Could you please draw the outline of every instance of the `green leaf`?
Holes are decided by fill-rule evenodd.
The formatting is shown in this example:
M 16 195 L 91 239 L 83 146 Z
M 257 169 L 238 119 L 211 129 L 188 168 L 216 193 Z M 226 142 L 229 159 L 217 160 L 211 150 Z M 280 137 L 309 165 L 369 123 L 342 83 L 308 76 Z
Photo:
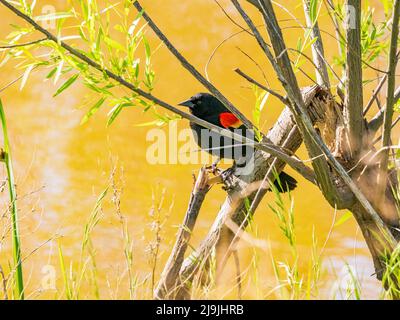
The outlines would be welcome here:
M 113 107 L 113 109 L 109 112 L 109 116 L 110 116 L 107 122 L 107 127 L 109 127 L 114 121 L 121 111 L 123 107 L 121 104 L 118 104 Z
M 25 71 L 21 81 L 20 89 L 21 91 L 24 87 L 32 70 L 34 66 L 35 65 L 30 65 Z
M 318 4 L 318 0 L 310 0 L 310 18 L 313 25 L 315 23 L 317 18 Z
M 341 225 L 347 221 L 353 216 L 351 212 L 350 211 L 346 211 L 334 225 L 334 227 L 340 226 Z
M 118 42 L 106 36 L 104 36 L 104 42 L 111 48 L 124 52 L 126 52 L 126 49 Z
M 55 67 L 47 74 L 46 79 L 49 79 L 53 77 L 57 70 L 57 67 Z
M 133 126 L 137 127 L 141 127 L 154 126 L 161 126 L 165 124 L 165 121 L 161 120 L 156 120 L 152 121 L 143 123 L 136 124 Z
M 134 32 L 143 14 L 144 10 L 142 10 L 136 17 L 133 22 L 129 28 L 128 33 L 129 35 L 133 35 Z
M 76 81 L 79 76 L 79 73 L 77 73 L 70 78 L 63 84 L 60 87 L 53 96 L 54 97 L 58 96 L 61 93 L 69 87 Z
M 55 85 L 58 81 L 62 71 L 63 70 L 64 60 L 61 60 L 57 67 L 54 79 L 54 83 Z
M 106 99 L 107 98 L 102 97 L 99 101 L 96 102 L 94 106 L 91 107 L 91 108 L 85 115 L 82 119 L 80 124 L 82 125 L 86 123 L 99 109 L 102 105 Z
M 146 38 L 144 36 L 143 38 L 143 42 L 145 47 L 146 63 L 147 64 L 151 63 L 150 62 L 151 54 L 151 49 L 149 44 Z
M 73 15 L 75 14 L 68 12 L 55 12 L 57 13 L 53 13 L 45 15 L 35 17 L 35 21 L 47 21 L 61 19 L 71 17 L 75 16 Z

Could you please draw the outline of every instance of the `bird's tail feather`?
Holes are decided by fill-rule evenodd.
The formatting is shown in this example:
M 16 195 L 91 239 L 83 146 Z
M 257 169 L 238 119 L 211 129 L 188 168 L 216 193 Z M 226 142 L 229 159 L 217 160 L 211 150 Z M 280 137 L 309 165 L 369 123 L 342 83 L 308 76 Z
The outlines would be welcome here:
M 292 177 L 284 172 L 281 172 L 279 176 L 279 179 L 276 179 L 274 182 L 274 186 L 277 188 L 278 192 L 283 193 L 294 190 L 297 186 L 297 180 L 296 180 Z

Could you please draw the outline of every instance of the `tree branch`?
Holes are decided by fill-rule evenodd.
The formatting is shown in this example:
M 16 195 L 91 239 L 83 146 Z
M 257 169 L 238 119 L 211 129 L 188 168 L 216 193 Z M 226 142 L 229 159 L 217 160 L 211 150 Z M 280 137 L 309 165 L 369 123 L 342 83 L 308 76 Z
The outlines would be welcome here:
M 397 64 L 397 47 L 399 32 L 400 6 L 400 0 L 395 0 L 393 9 L 392 30 L 389 57 L 388 79 L 386 109 L 385 107 L 382 140 L 382 147 L 384 148 L 390 146 L 391 137 L 392 121 L 394 110 L 394 103 L 395 99 L 394 95 L 395 85 L 395 75 Z M 389 149 L 382 152 L 382 160 L 380 166 L 382 174 L 380 176 L 380 180 L 378 184 L 378 189 L 383 194 L 386 187 L 387 178 L 386 174 L 388 167 Z
M 289 105 L 290 102 L 289 102 L 287 98 L 286 98 L 274 91 L 266 87 L 247 75 L 238 68 L 237 67 L 234 71 L 238 74 L 244 78 L 249 82 L 255 85 L 274 96 L 280 100 L 284 105 Z
M 326 63 L 324 56 L 324 49 L 321 35 L 319 27 L 317 21 L 312 21 L 310 11 L 310 0 L 303 0 L 305 16 L 306 17 L 307 27 L 311 29 L 311 35 L 312 39 L 317 39 L 312 45 L 312 49 L 313 59 L 317 67 L 316 71 L 315 69 L 318 84 L 325 87 L 326 89 L 330 90 L 330 82 L 327 68 Z
M 12 45 L 0 46 L 0 49 L 10 49 L 14 48 L 27 46 L 37 44 L 46 40 L 48 39 L 46 38 L 42 38 L 37 40 L 25 43 L 17 44 Z
M 331 0 L 324 0 L 324 4 L 331 19 L 335 29 L 336 37 L 338 46 L 339 56 L 343 56 L 342 43 L 346 42 L 344 37 L 340 29 L 340 24 L 338 20 L 338 18 L 335 11 L 335 8 Z
M 384 116 L 386 108 L 386 104 L 383 108 L 381 108 L 371 121 L 370 121 L 368 125 L 369 135 L 372 136 L 377 132 L 382 125 L 383 124 Z M 397 103 L 400 99 L 400 87 L 399 87 L 394 94 L 394 104 L 398 104 Z
M 346 92 L 344 110 L 344 118 L 350 144 L 350 148 L 352 155 L 356 158 L 361 151 L 363 139 L 364 124 L 363 115 L 363 88 L 362 69 L 361 46 L 361 0 L 346 0 L 347 16 L 346 34 L 347 38 L 346 48 L 347 52 L 346 73 Z
M 388 75 L 386 72 L 385 74 L 380 81 L 378 85 L 374 91 L 373 94 L 368 103 L 364 109 L 364 111 L 363 113 L 365 117 L 366 115 L 370 109 L 374 101 L 378 101 L 377 98 L 377 97 L 381 90 L 387 79 Z M 397 61 L 400 57 L 400 51 L 398 51 L 396 57 Z
M 174 246 L 162 273 L 158 284 L 154 294 L 155 299 L 170 299 L 174 298 L 181 285 L 182 285 L 179 280 L 179 274 L 184 258 L 185 253 L 189 244 L 192 233 L 201 207 L 206 195 L 211 187 L 207 171 L 204 167 L 200 170 L 191 195 L 188 208 L 186 212 L 182 226 L 181 226 Z

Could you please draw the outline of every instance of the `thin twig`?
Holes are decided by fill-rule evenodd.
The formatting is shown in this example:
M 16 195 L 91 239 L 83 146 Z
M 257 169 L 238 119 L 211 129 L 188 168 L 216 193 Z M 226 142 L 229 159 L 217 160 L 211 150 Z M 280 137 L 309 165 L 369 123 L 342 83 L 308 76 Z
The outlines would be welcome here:
M 238 290 L 238 299 L 241 300 L 242 300 L 242 283 L 240 266 L 240 262 L 238 252 L 239 251 L 235 250 L 234 249 L 233 254 L 236 270 L 236 279 Z
M 392 125 L 392 129 L 398 124 L 400 120 L 400 116 L 399 115 L 395 121 L 394 121 Z M 381 135 L 375 139 L 372 144 L 375 145 L 377 143 L 382 140 L 382 135 Z
M 310 0 L 303 0 L 305 16 L 306 17 L 307 25 L 311 30 L 311 35 L 313 39 L 317 39 L 312 43 L 312 49 L 313 59 L 316 66 L 315 70 L 318 84 L 322 86 L 329 90 L 330 88 L 330 84 L 326 61 L 324 57 L 324 49 L 320 30 L 317 21 L 312 21 L 311 17 L 310 8 Z
M 218 0 L 214 0 L 215 4 L 216 3 L 223 13 L 231 22 L 242 30 L 242 32 L 245 32 L 251 35 L 251 33 L 234 20 L 224 8 L 220 3 Z
M 21 74 L 20 76 L 10 82 L 0 89 L 0 93 L 4 91 L 10 87 L 21 79 L 23 78 L 24 74 Z
M 368 124 L 368 128 L 370 136 L 371 135 L 375 134 L 378 129 L 382 126 L 384 117 L 384 113 L 386 109 L 386 105 L 382 108 L 381 108 L 371 121 Z M 394 104 L 396 104 L 400 99 L 400 88 L 399 86 L 396 90 L 396 92 L 394 94 Z
M 288 105 L 290 103 L 288 99 L 284 97 L 275 91 L 272 90 L 266 87 L 255 80 L 243 72 L 238 68 L 237 67 L 234 71 L 238 74 L 244 78 L 249 82 L 255 85 L 274 96 L 280 100 L 284 105 Z
M 261 67 L 259 63 L 247 53 L 242 49 L 240 47 L 236 46 L 237 49 L 251 61 L 252 61 L 261 73 L 262 74 L 264 79 L 268 86 L 270 86 L 270 84 L 266 76 L 264 71 Z
M 381 79 L 378 85 L 374 91 L 372 96 L 364 109 L 364 111 L 363 115 L 366 116 L 366 115 L 370 109 L 373 104 L 374 101 L 377 101 L 377 98 L 382 88 L 386 81 L 388 76 L 387 71 L 386 73 Z M 399 51 L 396 56 L 397 60 L 398 59 L 400 58 L 400 51 Z
M 10 49 L 19 47 L 23 47 L 40 43 L 41 42 L 48 40 L 47 38 L 44 38 L 40 39 L 25 43 L 17 44 L 12 45 L 0 46 L 0 49 Z
M 2 267 L 0 264 L 0 274 L 2 279 L 2 283 L 4 298 L 4 300 L 8 300 L 7 287 L 7 278 L 6 278 Z
M 340 25 L 337 15 L 336 16 L 335 8 L 331 0 L 324 0 L 324 4 L 327 10 L 329 16 L 334 26 L 336 34 L 338 45 L 339 55 L 343 57 L 342 43 L 346 43 L 346 40 L 342 33 L 341 34 Z M 333 13 L 330 13 L 332 9 Z

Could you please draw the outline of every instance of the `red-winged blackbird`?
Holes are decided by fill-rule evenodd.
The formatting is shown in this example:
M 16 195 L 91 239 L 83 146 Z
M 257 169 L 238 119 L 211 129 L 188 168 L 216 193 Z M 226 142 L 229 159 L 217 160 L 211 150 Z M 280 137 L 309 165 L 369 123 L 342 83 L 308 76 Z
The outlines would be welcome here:
M 188 107 L 191 114 L 197 117 L 222 128 L 226 128 L 250 139 L 254 140 L 254 133 L 246 128 L 235 115 L 230 112 L 216 97 L 208 93 L 198 93 L 186 101 L 179 103 L 179 105 Z M 217 133 L 190 121 L 190 126 L 194 135 L 194 139 L 201 149 L 206 151 L 219 158 L 225 158 L 234 159 L 236 165 L 245 165 L 253 155 L 254 151 L 253 146 L 246 146 L 237 141 L 233 141 L 224 137 Z M 274 184 L 279 192 L 284 192 L 295 189 L 297 185 L 297 181 L 292 177 L 282 171 L 279 176 L 279 182 L 276 180 Z

